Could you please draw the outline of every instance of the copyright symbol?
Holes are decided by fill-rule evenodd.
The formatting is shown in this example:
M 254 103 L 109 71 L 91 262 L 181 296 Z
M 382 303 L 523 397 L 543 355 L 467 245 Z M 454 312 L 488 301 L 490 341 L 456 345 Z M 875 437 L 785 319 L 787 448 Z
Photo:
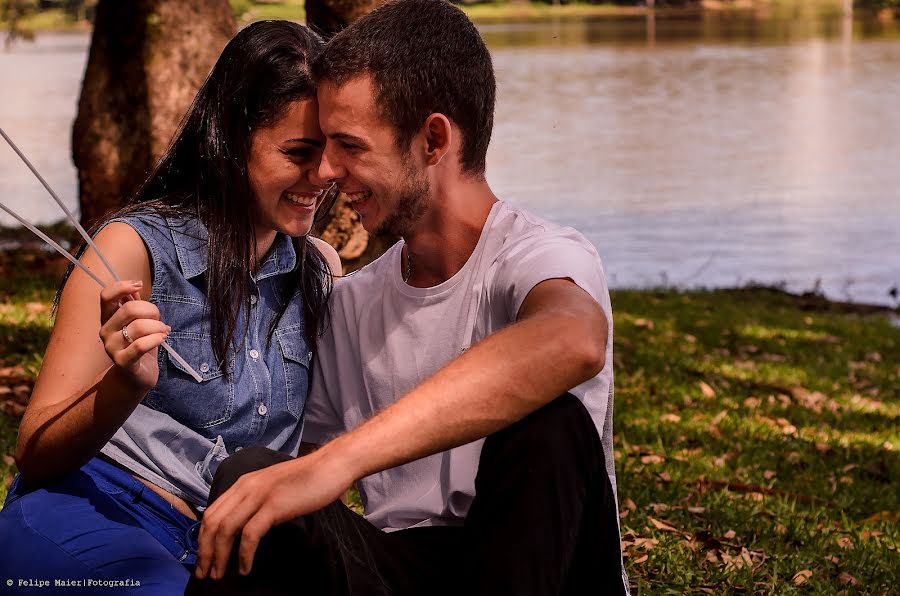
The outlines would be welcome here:
M 13 586 L 13 582 L 14 583 L 12 579 L 8 579 L 6 582 L 6 585 L 9 587 Z

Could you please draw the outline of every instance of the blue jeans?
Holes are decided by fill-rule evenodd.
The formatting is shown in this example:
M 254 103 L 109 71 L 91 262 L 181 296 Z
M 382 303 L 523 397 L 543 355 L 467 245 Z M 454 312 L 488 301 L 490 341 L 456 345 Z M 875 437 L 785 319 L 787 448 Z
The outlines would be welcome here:
M 0 590 L 10 590 L 14 593 L 41 593 L 65 591 L 82 594 L 150 594 L 157 595 L 182 594 L 196 562 L 198 522 L 180 513 L 162 498 L 126 472 L 99 458 L 94 458 L 83 467 L 42 488 L 28 489 L 16 476 L 0 515 L 0 540 L 6 547 L 0 558 Z

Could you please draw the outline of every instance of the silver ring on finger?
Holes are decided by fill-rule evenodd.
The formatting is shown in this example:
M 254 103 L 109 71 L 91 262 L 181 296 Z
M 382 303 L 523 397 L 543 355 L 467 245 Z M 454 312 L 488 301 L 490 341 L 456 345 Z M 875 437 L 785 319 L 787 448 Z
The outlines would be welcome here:
M 131 338 L 127 330 L 127 325 L 121 329 L 121 332 L 127 343 L 130 344 L 134 342 L 134 339 Z

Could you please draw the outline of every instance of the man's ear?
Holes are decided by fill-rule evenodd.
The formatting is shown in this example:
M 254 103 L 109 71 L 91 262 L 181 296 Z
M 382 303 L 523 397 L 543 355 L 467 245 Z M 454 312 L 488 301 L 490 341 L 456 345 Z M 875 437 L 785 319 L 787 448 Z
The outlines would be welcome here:
M 439 164 L 445 155 L 450 149 L 453 133 L 451 123 L 445 115 L 438 113 L 434 113 L 427 118 L 424 125 L 425 141 L 425 155 L 427 165 L 433 166 Z

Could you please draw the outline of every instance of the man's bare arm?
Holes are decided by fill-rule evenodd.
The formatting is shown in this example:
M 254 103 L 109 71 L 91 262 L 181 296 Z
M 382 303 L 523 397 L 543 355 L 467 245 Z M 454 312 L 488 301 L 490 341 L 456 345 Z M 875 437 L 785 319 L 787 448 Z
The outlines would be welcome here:
M 561 394 L 598 374 L 604 365 L 608 323 L 603 311 L 593 298 L 569 280 L 558 279 L 542 282 L 529 293 L 520 310 L 517 322 L 486 338 L 393 404 L 357 428 L 335 439 L 322 448 L 322 456 L 345 462 L 358 478 L 479 439 L 504 428 L 544 405 Z
M 272 526 L 319 509 L 338 498 L 356 479 L 479 439 L 508 426 L 567 391 L 598 374 L 604 365 L 608 331 L 606 317 L 595 299 L 568 279 L 553 279 L 537 284 L 522 303 L 517 322 L 487 337 L 402 398 L 355 429 L 340 436 L 309 455 L 245 475 L 206 511 L 199 541 L 197 577 L 221 577 L 237 533 L 241 533 L 240 571 L 248 574 L 259 540 Z

